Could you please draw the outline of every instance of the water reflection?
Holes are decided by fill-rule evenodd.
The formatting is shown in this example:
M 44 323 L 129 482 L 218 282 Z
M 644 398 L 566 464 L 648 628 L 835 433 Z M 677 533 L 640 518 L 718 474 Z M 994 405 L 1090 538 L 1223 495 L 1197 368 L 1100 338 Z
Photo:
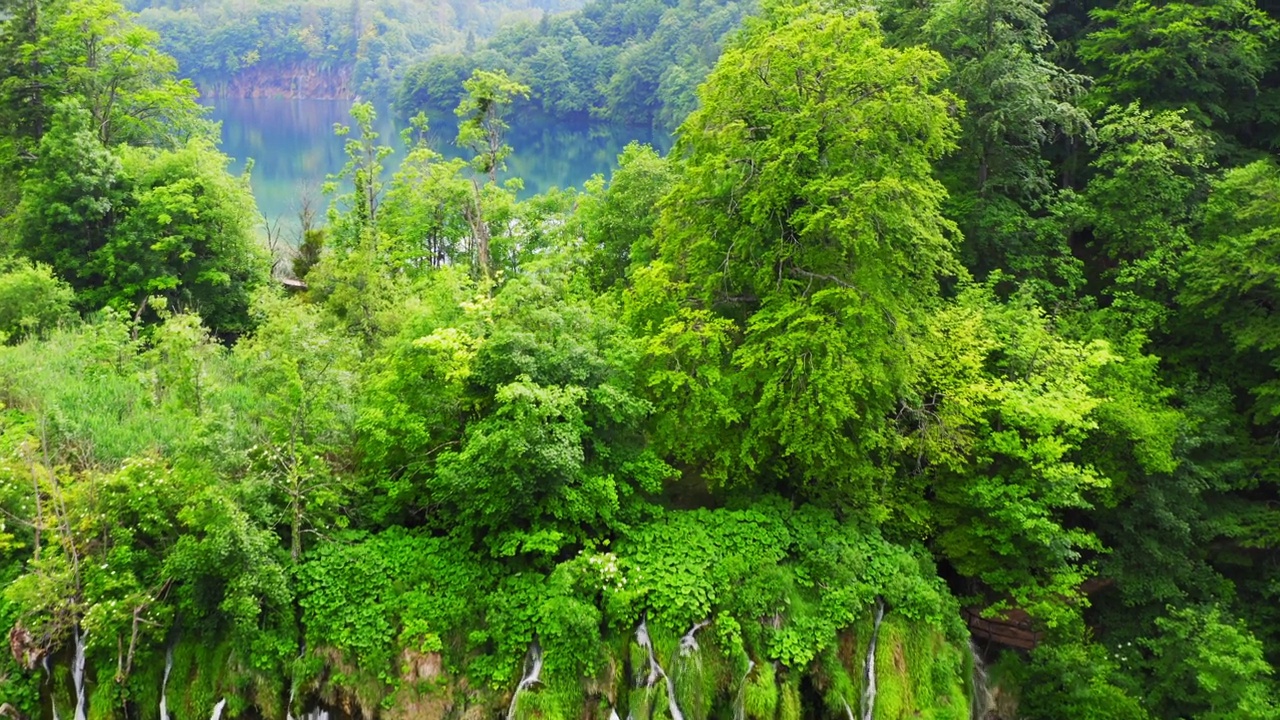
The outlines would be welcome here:
M 218 99 L 211 109 L 211 118 L 222 123 L 222 150 L 236 160 L 230 169 L 237 173 L 243 170 L 247 158 L 253 158 L 252 186 L 261 212 L 270 220 L 280 220 L 285 227 L 294 227 L 301 198 L 307 194 L 321 202 L 320 190 L 327 174 L 337 173 L 346 162 L 342 139 L 332 134 L 335 123 L 349 124 L 350 101 L 259 99 Z M 511 116 L 508 142 L 513 148 L 506 177 L 520 177 L 524 183 L 521 198 L 544 192 L 554 187 L 578 187 L 594 173 L 608 174 L 624 146 L 633 140 L 652 144 L 664 153 L 671 145 L 671 136 L 645 128 L 555 120 L 529 112 Z M 446 115 L 431 117 L 429 137 L 434 148 L 447 157 L 469 157 L 469 153 L 454 146 L 457 129 L 456 118 Z M 392 146 L 397 152 L 386 160 L 386 178 L 390 178 L 404 154 L 398 131 L 404 126 L 384 110 L 380 110 L 376 129 L 381 135 L 379 142 Z

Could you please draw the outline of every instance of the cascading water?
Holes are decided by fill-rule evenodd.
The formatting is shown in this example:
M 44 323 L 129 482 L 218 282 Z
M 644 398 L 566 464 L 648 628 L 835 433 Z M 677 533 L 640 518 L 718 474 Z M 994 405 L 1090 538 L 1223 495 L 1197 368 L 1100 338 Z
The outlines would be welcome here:
M 882 598 L 877 598 L 873 626 L 873 631 L 869 643 L 866 661 L 866 685 L 862 699 L 862 714 L 863 720 L 873 720 L 873 714 L 877 689 L 876 682 L 876 671 L 875 656 L 878 638 L 878 634 L 884 613 L 884 606 Z
M 735 700 L 734 715 L 735 720 L 745 720 L 745 691 L 748 679 L 755 666 L 754 660 L 748 659 L 748 665 L 739 684 Z
M 674 682 L 657 661 L 653 645 L 647 629 L 647 622 L 643 619 L 636 633 L 637 643 L 647 652 L 650 665 L 650 671 L 647 686 L 651 688 L 659 676 L 665 680 L 668 696 L 669 712 L 673 720 L 685 720 L 678 706 L 677 702 Z M 687 636 L 691 638 L 697 626 Z M 696 648 L 696 641 L 693 646 Z
M 85 709 L 84 676 L 86 661 L 85 652 L 86 634 L 81 632 L 77 626 L 75 630 L 75 654 L 72 669 L 72 675 L 76 698 L 75 720 L 86 720 Z
M 295 720 L 292 711 L 296 695 L 296 671 L 290 674 L 289 683 L 289 695 L 288 702 L 286 706 L 286 720 Z M 314 713 L 325 712 L 324 720 L 328 720 L 328 712 L 318 708 L 310 712 Z M 301 661 L 305 654 L 305 642 L 298 656 L 298 660 Z M 310 717 L 311 713 L 304 713 L 304 719 Z
M 50 685 L 52 685 L 52 679 L 48 655 L 45 655 L 42 661 L 43 668 L 46 673 L 47 680 Z M 50 696 L 52 720 L 60 720 L 55 699 L 53 692 L 50 692 Z
M 649 673 L 645 683 L 645 687 L 652 687 L 659 676 L 659 669 L 652 648 L 652 642 L 647 630 L 647 621 L 643 619 L 637 629 L 636 636 L 637 643 L 641 648 L 646 650 L 649 663 Z
M 220 720 L 227 701 L 225 697 L 216 703 L 212 711 L 211 720 Z
M 619 716 L 616 711 L 616 708 L 611 708 L 609 720 L 620 720 Z
M 970 648 L 973 665 L 971 680 L 971 720 L 984 720 L 993 708 L 993 698 L 984 662 L 976 645 L 970 640 Z
M 694 633 L 709 625 L 711 621 L 703 621 L 696 624 L 681 638 L 679 648 L 681 656 L 687 656 L 697 651 L 699 647 Z
M 529 655 L 526 661 L 526 673 L 518 685 L 513 695 L 507 715 L 507 720 L 514 720 L 517 703 L 520 694 L 529 687 L 540 681 L 540 675 L 542 667 L 542 655 L 540 647 L 535 639 L 530 648 Z
M 169 716 L 167 710 L 167 685 L 171 671 L 173 662 L 172 646 L 166 652 L 165 663 L 159 705 L 159 716 L 160 720 L 169 720 Z

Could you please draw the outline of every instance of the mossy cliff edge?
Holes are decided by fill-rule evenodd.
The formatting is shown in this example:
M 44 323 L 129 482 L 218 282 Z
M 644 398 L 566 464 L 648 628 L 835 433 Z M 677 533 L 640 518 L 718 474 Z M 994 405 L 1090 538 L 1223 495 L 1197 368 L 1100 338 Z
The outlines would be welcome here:
M 261 629 L 250 638 L 176 622 L 160 641 L 135 653 L 132 672 L 121 680 L 116 639 L 104 642 L 86 632 L 87 669 L 83 684 L 88 719 L 159 720 L 162 687 L 168 718 L 207 718 L 224 698 L 221 718 L 295 718 L 318 706 L 338 716 L 387 719 L 512 717 L 529 718 L 774 718 L 969 718 L 973 664 L 955 600 L 932 571 L 924 553 L 885 541 L 875 531 L 841 523 L 826 511 L 769 499 L 740 509 L 664 511 L 611 544 L 555 564 L 549 572 L 499 575 L 499 564 L 458 542 L 399 531 L 351 535 L 319 547 L 298 568 L 302 646 L 288 644 L 283 631 Z M 35 666 L 28 680 L 39 684 L 41 712 L 72 717 L 77 703 L 73 646 L 50 659 L 50 674 Z

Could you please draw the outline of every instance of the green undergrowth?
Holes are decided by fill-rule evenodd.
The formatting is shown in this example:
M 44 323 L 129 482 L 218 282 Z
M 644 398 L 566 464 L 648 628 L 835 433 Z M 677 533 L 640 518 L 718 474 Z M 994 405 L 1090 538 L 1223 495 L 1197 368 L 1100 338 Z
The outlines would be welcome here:
M 296 569 L 301 628 L 306 651 L 295 661 L 276 661 L 291 652 L 282 630 L 238 631 L 233 640 L 178 628 L 167 700 L 174 718 L 205 717 L 225 697 L 224 717 L 284 717 L 292 682 L 295 713 L 314 700 L 367 718 L 459 714 L 478 707 L 505 712 L 538 644 L 543 665 L 538 682 L 519 696 L 514 713 L 524 719 L 607 717 L 609 712 L 658 719 L 671 717 L 668 678 L 684 718 L 744 717 L 771 720 L 821 716 L 840 717 L 861 698 L 872 610 L 879 599 L 887 609 L 876 654 L 880 687 L 876 718 L 959 718 L 967 706 L 966 639 L 955 602 L 920 549 L 887 542 L 875 529 L 840 520 L 828 511 L 767 497 L 745 505 L 721 509 L 661 510 L 615 537 L 589 544 L 569 559 L 515 558 L 524 569 L 510 573 L 511 562 L 476 551 L 469 538 L 403 530 L 338 534 L 308 552 Z M 165 650 L 160 645 L 142 647 L 137 668 L 122 688 L 113 684 L 115 654 L 91 652 L 91 694 L 91 720 L 156 719 Z M 636 639 L 643 621 L 661 669 L 650 685 L 648 655 Z M 57 663 L 59 707 L 69 707 L 65 664 Z
M 887 616 L 881 626 L 876 652 L 876 665 L 878 682 L 875 713 L 876 720 L 902 720 L 908 718 L 924 718 L 930 720 L 968 720 L 969 708 L 965 653 L 955 645 L 949 644 L 926 628 L 905 623 L 899 618 Z

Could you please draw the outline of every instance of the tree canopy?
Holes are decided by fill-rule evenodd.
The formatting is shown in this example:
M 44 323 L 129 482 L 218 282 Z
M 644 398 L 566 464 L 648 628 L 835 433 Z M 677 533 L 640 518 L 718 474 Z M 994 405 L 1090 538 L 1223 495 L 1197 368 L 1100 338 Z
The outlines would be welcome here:
M 471 160 L 446 160 L 422 114 L 408 120 L 397 172 L 373 103 L 357 102 L 337 129 L 348 162 L 328 183 L 328 217 L 307 213 L 299 248 L 267 247 L 246 178 L 235 176 L 160 40 L 107 0 L 13 1 L 0 5 L 0 559 L 0 615 L 11 649 L 0 662 L 0 715 L 110 719 L 298 717 L 320 710 L 373 720 L 417 717 L 602 718 L 1280 719 L 1280 504 L 1276 438 L 1280 430 L 1280 170 L 1274 160 L 1275 12 L 1250 1 L 1053 3 L 1007 0 L 856 3 L 768 0 L 745 19 L 746 6 L 608 1 L 473 40 L 412 70 L 404 101 L 453 107 Z M 671 153 L 629 145 L 612 173 L 573 189 L 521 199 L 519 178 L 499 179 L 530 101 L 551 112 L 679 121 Z M 259 26 L 300 31 L 383 5 L 297 6 L 252 6 L 249 17 L 315 13 L 326 22 Z M 151 8 L 152 15 L 231 12 L 217 6 Z M 383 30 L 342 40 L 372 45 Z

